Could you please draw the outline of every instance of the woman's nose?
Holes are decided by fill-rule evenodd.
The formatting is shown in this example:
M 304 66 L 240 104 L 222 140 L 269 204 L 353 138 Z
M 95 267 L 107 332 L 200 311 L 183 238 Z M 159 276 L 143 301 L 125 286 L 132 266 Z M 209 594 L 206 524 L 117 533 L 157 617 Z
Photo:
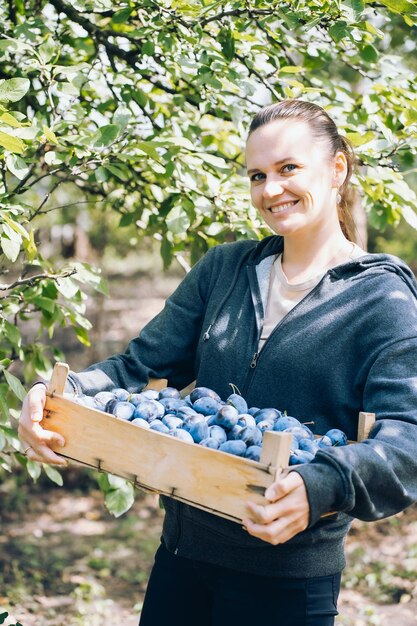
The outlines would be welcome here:
M 272 198 L 276 196 L 281 195 L 284 189 L 281 180 L 274 178 L 266 179 L 263 189 L 263 198 Z

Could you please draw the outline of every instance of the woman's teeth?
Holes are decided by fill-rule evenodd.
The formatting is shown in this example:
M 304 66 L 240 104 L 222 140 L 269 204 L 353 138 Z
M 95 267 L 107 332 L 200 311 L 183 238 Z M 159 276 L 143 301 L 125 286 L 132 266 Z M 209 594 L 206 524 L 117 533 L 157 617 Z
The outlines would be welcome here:
M 270 208 L 270 211 L 274 214 L 276 214 L 284 211 L 290 208 L 295 205 L 298 201 L 292 201 L 285 204 L 283 204 L 279 206 L 274 206 Z

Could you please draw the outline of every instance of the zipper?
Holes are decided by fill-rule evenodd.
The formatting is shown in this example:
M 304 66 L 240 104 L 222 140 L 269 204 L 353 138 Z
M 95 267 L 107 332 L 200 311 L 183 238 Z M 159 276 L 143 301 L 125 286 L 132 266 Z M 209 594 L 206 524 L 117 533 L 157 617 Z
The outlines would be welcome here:
M 331 270 L 329 270 L 322 278 L 316 286 L 300 301 L 279 321 L 270 334 L 259 351 L 258 350 L 254 353 L 250 364 L 250 368 L 248 372 L 242 388 L 242 397 L 246 395 L 251 384 L 259 358 L 272 337 L 289 318 L 291 318 L 293 312 L 301 305 L 310 299 L 310 298 L 321 285 L 324 279 Z M 249 284 L 255 308 L 255 313 L 258 330 L 257 342 L 256 344 L 258 347 L 263 325 L 263 318 L 260 314 L 259 310 L 256 306 L 262 305 L 257 279 L 249 272 Z M 248 270 L 252 269 L 248 265 Z M 263 311 L 263 306 L 261 310 Z

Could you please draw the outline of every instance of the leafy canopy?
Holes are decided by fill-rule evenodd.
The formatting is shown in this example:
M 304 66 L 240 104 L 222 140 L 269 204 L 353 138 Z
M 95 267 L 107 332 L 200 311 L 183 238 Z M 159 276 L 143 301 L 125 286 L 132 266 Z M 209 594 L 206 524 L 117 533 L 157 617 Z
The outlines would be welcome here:
M 19 380 L 49 373 L 52 361 L 63 356 L 48 346 L 57 325 L 73 326 L 79 340 L 88 344 L 89 321 L 85 318 L 85 285 L 105 289 L 97 271 L 84 264 L 67 264 L 45 255 L 36 230 L 63 211 L 61 192 L 65 190 L 65 209 L 88 212 L 98 207 L 117 216 L 120 228 L 136 229 L 137 235 L 158 239 L 165 267 L 185 249 L 192 264 L 213 244 L 235 237 L 260 237 L 265 232 L 249 202 L 243 150 L 249 120 L 261 105 L 286 97 L 310 99 L 324 105 L 356 148 L 359 166 L 354 181 L 360 191 L 372 225 L 380 229 L 404 219 L 417 229 L 417 198 L 412 186 L 416 160 L 417 120 L 416 63 L 414 59 L 417 7 L 411 0 L 296 0 L 235 0 L 125 0 L 115 3 L 110 0 L 19 0 L 13 3 L 0 0 L 0 271 L 0 412 L 2 423 L 0 430 L 0 463 L 8 469 L 13 455 L 36 477 L 40 469 L 22 456 L 8 414 L 25 392 Z M 30 341 L 28 330 L 36 319 L 38 332 Z

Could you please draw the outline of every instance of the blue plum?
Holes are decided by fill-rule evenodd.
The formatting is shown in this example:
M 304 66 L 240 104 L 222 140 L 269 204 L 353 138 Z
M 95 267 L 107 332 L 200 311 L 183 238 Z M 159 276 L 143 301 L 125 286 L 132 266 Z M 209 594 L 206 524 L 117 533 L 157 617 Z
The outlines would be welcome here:
M 261 432 L 263 432 L 267 430 L 273 430 L 274 428 L 274 422 L 270 420 L 262 420 L 257 423 L 256 426 Z
M 238 425 L 245 427 L 256 427 L 256 423 L 255 418 L 251 415 L 247 413 L 242 413 L 244 414 L 239 414 L 238 419 Z
M 189 432 L 192 426 L 197 423 L 206 423 L 205 417 L 201 415 L 196 413 L 196 414 L 185 417 L 182 424 L 181 428 Z
M 130 395 L 129 401 L 136 406 L 141 402 L 142 402 L 147 399 L 142 393 L 134 393 Z
M 209 427 L 209 434 L 210 438 L 214 438 L 218 440 L 220 444 L 221 443 L 224 443 L 227 439 L 227 435 L 224 429 L 220 426 L 216 425 L 213 425 Z
M 173 387 L 167 387 L 159 391 L 158 399 L 167 398 L 169 397 L 174 398 L 180 399 L 181 396 L 179 390 Z
M 317 439 L 317 441 L 319 448 L 321 448 L 325 449 L 331 447 L 332 447 L 332 443 L 331 439 L 327 435 L 323 435 L 323 436 Z
M 253 416 L 260 410 L 262 410 L 258 407 L 252 407 L 248 409 L 247 413 Z
M 199 442 L 199 445 L 213 449 L 218 449 L 220 445 L 220 444 L 219 440 L 211 437 L 207 437 Z
M 112 392 L 104 391 L 100 392 L 98 392 L 94 397 L 98 406 L 101 406 L 103 410 L 109 400 L 116 398 L 115 397 Z
M 260 421 L 267 420 L 274 421 L 274 422 L 279 418 L 280 418 L 282 414 L 277 409 L 271 408 L 265 408 L 257 411 L 254 415 L 254 417 L 257 424 Z
M 134 418 L 140 418 L 150 421 L 161 418 L 165 414 L 162 406 L 159 402 L 152 400 L 145 400 L 136 406 L 133 415 Z
M 244 456 L 247 448 L 246 444 L 240 440 L 231 440 L 224 443 L 220 445 L 219 450 L 231 454 L 238 456 Z
M 199 398 L 193 403 L 193 407 L 197 412 L 202 414 L 206 416 L 213 415 L 218 411 L 221 407 L 220 403 L 215 399 L 211 397 L 208 396 Z
M 195 443 L 200 443 L 204 439 L 209 438 L 209 427 L 205 421 L 198 421 L 200 422 L 195 422 L 189 427 L 188 431 L 191 435 Z
M 180 417 L 182 419 L 190 415 L 196 415 L 197 413 L 194 408 L 187 406 L 189 405 L 182 405 L 184 406 L 180 406 L 175 412 L 175 416 Z
M 237 424 L 231 428 L 227 433 L 227 439 L 230 440 L 236 440 L 240 439 L 241 432 L 246 428 Z
M 247 446 L 262 446 L 262 433 L 257 427 L 253 428 L 249 427 L 245 427 L 239 434 L 239 439 L 245 442 Z
M 297 427 L 301 427 L 301 423 L 296 418 L 289 416 L 285 416 L 278 418 L 275 423 L 273 430 L 276 431 L 283 431 L 289 428 Z
M 168 434 L 170 430 L 170 428 L 164 424 L 163 423 L 160 419 L 155 419 L 150 422 L 150 429 L 162 433 Z
M 183 420 L 173 414 L 166 414 L 162 419 L 162 423 L 169 427 L 169 429 L 182 427 L 183 421 Z
M 233 393 L 227 398 L 226 403 L 232 406 L 237 409 L 238 413 L 241 414 L 246 413 L 248 410 L 248 406 L 246 400 L 240 395 Z
M 129 421 L 133 416 L 136 409 L 134 405 L 128 402 L 122 401 L 118 401 L 113 408 L 112 413 L 117 418 Z
M 111 391 L 116 399 L 120 401 L 128 401 L 131 394 L 125 389 L 121 388 L 115 388 L 111 390 Z
M 325 436 L 329 437 L 332 443 L 332 446 L 342 446 L 347 445 L 348 439 L 347 440 L 347 435 L 342 431 L 340 429 L 334 428 L 335 429 L 331 429 L 325 433 Z
M 189 443 L 194 443 L 193 439 L 190 433 L 185 430 L 181 428 L 177 428 L 169 431 L 169 435 L 176 438 Z
M 261 446 L 255 445 L 251 445 L 253 446 L 248 446 L 246 451 L 245 452 L 244 457 L 255 461 L 259 461 L 262 449 Z
M 134 418 L 130 423 L 143 428 L 148 429 L 150 428 L 150 423 L 145 420 L 141 418 Z
M 319 446 L 316 440 L 313 440 L 306 438 L 299 440 L 299 448 L 300 450 L 304 450 L 310 452 L 314 454 L 319 450 Z
M 157 400 L 159 395 L 159 391 L 151 389 L 145 389 L 147 390 L 143 390 L 141 393 L 143 397 L 149 400 Z
M 81 405 L 98 410 L 103 410 L 102 404 L 98 404 L 94 397 L 90 396 L 82 395 L 75 397 L 75 402 L 76 402 Z
M 313 454 L 307 451 L 303 450 L 295 450 L 290 454 L 289 465 L 295 465 L 304 464 L 309 462 L 314 458 Z
M 230 405 L 223 405 L 215 415 L 215 424 L 221 426 L 227 430 L 231 430 L 238 422 L 238 412 L 235 408 Z
M 179 398 L 170 397 L 161 398 L 158 402 L 163 406 L 165 412 L 173 413 L 177 414 L 178 410 L 183 407 L 187 407 L 183 400 Z
M 191 402 L 194 403 L 198 398 L 205 397 L 211 397 L 218 401 L 219 402 L 221 402 L 221 399 L 219 395 L 213 390 L 209 388 L 205 387 L 196 387 L 191 391 L 190 396 Z

